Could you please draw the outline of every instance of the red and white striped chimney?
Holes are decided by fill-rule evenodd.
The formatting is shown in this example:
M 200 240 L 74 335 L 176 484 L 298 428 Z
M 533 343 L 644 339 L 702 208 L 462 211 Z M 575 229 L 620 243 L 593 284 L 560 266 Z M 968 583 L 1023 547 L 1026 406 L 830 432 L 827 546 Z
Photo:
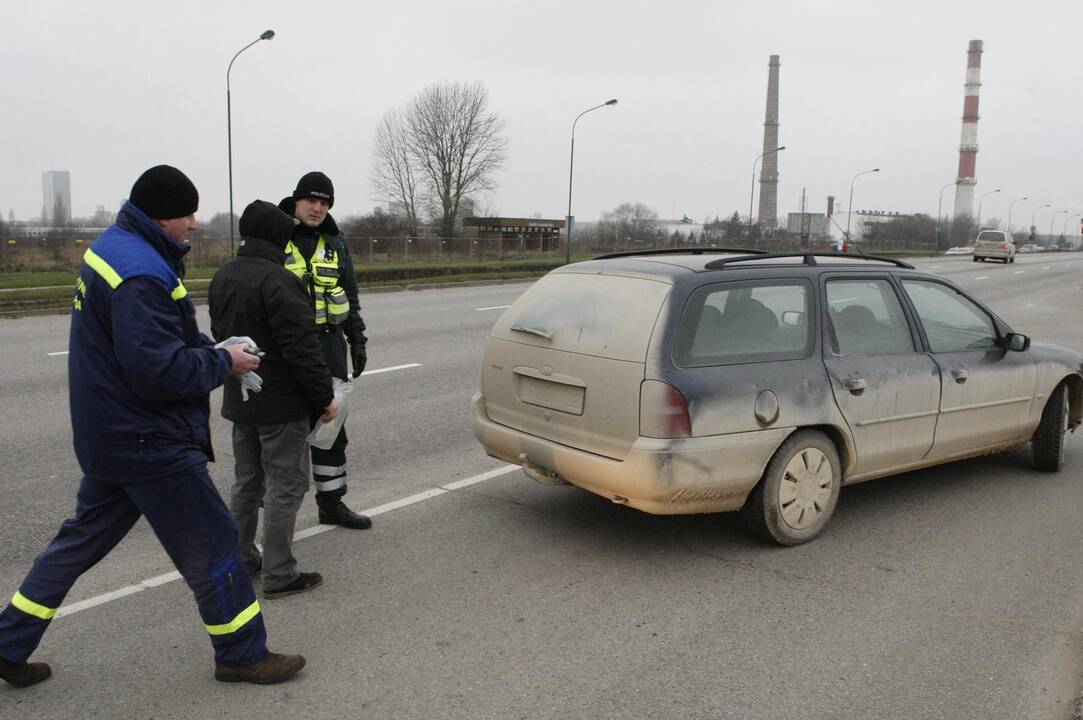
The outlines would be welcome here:
M 969 43 L 962 127 L 954 215 L 973 216 L 974 187 L 976 183 L 976 158 L 978 150 L 977 131 L 979 101 L 981 58 L 983 51 L 983 40 L 971 40 Z

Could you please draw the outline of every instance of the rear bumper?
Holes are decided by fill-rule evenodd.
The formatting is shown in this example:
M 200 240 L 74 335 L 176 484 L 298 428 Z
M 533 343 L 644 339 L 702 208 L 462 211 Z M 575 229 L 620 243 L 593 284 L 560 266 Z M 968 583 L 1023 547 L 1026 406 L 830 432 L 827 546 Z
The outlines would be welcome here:
M 617 460 L 587 452 L 527 434 L 491 421 L 486 414 L 484 396 L 480 392 L 472 398 L 472 426 L 475 435 L 490 456 L 523 467 L 531 477 L 557 476 L 570 483 L 617 502 L 654 514 L 689 514 L 738 510 L 762 475 L 767 462 L 793 428 L 783 428 L 708 437 L 672 439 L 637 438 L 624 460 Z

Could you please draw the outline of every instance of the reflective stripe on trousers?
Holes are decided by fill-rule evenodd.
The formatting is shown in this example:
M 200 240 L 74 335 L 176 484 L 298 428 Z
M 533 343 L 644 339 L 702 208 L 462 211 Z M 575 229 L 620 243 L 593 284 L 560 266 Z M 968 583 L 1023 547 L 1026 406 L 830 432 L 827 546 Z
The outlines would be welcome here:
M 193 592 L 203 624 L 214 646 L 216 662 L 243 665 L 260 661 L 267 655 L 265 626 L 250 578 L 236 552 L 236 526 L 207 472 L 204 455 L 193 452 L 194 461 L 186 470 L 161 478 L 123 484 L 84 476 L 79 486 L 75 516 L 63 522 L 55 538 L 39 556 L 10 603 L 0 614 L 0 657 L 15 663 L 25 661 L 39 644 L 53 617 L 76 580 L 117 546 L 141 515 L 146 517 L 161 544 Z

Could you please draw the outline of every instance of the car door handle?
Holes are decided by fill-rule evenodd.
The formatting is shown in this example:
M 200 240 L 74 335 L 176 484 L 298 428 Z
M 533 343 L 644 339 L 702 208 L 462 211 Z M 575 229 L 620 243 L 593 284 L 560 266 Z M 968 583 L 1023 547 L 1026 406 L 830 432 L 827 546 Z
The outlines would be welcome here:
M 964 369 L 953 369 L 950 374 L 954 378 L 955 382 L 961 384 L 966 382 L 968 378 L 968 371 Z
M 854 378 L 848 378 L 843 380 L 843 384 L 852 394 L 858 394 L 865 390 L 868 385 L 866 379 Z

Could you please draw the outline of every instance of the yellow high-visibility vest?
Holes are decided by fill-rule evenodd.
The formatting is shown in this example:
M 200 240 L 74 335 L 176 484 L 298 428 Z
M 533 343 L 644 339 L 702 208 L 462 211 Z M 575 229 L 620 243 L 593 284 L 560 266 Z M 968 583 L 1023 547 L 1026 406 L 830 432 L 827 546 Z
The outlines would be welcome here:
M 311 258 L 305 259 L 300 251 L 291 240 L 285 248 L 286 260 L 285 267 L 305 282 L 313 298 L 317 325 L 340 324 L 345 320 L 349 312 L 349 302 L 344 289 L 339 286 L 340 270 L 335 249 L 329 245 L 321 234 Z

